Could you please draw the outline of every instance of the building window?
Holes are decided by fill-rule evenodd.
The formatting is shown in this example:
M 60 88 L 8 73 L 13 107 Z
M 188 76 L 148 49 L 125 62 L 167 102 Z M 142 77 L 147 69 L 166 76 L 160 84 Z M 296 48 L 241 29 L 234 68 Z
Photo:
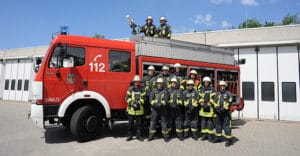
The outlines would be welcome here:
M 297 102 L 296 93 L 296 83 L 294 82 L 282 82 L 282 101 L 285 102 Z
M 255 100 L 254 93 L 254 82 L 242 82 L 242 91 L 243 99 L 246 100 Z
M 27 78 L 24 83 L 24 91 L 28 91 L 29 85 L 29 80 Z
M 18 91 L 22 90 L 22 80 L 18 80 L 17 87 L 17 89 Z
M 74 47 L 67 47 L 67 51 L 65 57 L 64 55 L 60 53 L 60 46 L 56 46 L 54 50 L 50 60 L 49 63 L 49 68 L 55 68 L 62 67 L 62 63 L 60 58 L 63 57 L 68 59 L 72 58 L 74 62 L 74 66 L 81 66 L 85 64 L 85 50 L 84 48 Z
M 15 86 L 16 80 L 12 80 L 11 85 L 11 90 L 15 90 Z
M 130 72 L 131 66 L 131 57 L 130 52 L 113 51 L 110 51 L 109 54 L 109 71 L 114 72 Z
M 274 92 L 274 82 L 261 82 L 261 93 L 262 91 L 261 96 L 262 96 L 261 99 L 263 101 L 275 101 Z
M 5 86 L 4 90 L 9 90 L 9 79 L 6 79 L 5 82 Z

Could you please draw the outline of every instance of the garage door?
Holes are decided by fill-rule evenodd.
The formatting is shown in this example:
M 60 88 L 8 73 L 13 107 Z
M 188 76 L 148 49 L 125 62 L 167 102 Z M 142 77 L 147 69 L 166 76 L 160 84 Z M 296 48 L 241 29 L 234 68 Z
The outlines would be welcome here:
M 2 87 L 3 89 L 4 77 L 2 74 L 3 69 L 2 71 L 3 65 L 3 61 L 0 61 L 0 89 L 1 87 L 0 92 L 0 99 L 3 99 L 3 90 Z
M 13 60 L 12 62 L 11 60 L 11 65 L 10 80 L 10 85 L 9 98 L 7 99 L 11 100 L 15 100 L 16 96 L 16 86 L 17 80 L 18 64 L 18 60 Z
M 277 87 L 277 66 L 276 49 L 275 47 L 271 47 L 269 48 L 260 48 L 258 55 L 258 76 L 259 84 L 258 82 L 259 94 L 259 118 L 266 119 L 278 119 L 278 108 Z
M 32 83 L 30 83 L 32 68 L 32 61 L 30 60 L 25 60 L 24 63 L 24 68 L 25 66 L 24 71 L 23 84 L 23 88 L 22 99 L 20 100 L 24 101 L 28 101 L 29 99 L 29 92 L 30 84 Z
M 24 84 L 23 80 L 24 76 L 25 64 L 25 60 L 20 60 L 18 64 L 17 76 L 16 83 L 17 83 L 16 88 L 16 95 L 15 100 L 20 101 L 22 100 L 23 86 L 23 82 Z
M 241 81 L 240 80 L 241 84 L 240 83 L 242 93 L 241 94 L 244 99 L 245 103 L 244 110 L 243 108 L 242 115 L 243 117 L 256 118 L 258 117 L 257 96 L 256 97 L 257 89 L 257 81 L 256 83 L 257 77 L 257 68 L 256 64 L 257 60 L 254 48 L 245 48 L 243 49 L 239 49 L 239 58 L 242 59 L 246 59 L 246 63 L 240 66 L 241 73 L 240 77 Z
M 300 91 L 299 80 L 299 64 L 297 48 L 296 46 L 291 46 L 289 47 L 279 47 L 278 49 L 279 75 L 279 90 L 280 116 L 280 120 L 289 120 L 300 121 L 300 112 L 299 114 L 300 106 L 300 96 L 299 89 Z
M 3 97 L 4 100 L 8 100 L 9 99 L 10 83 L 11 83 L 10 78 L 11 74 L 10 76 L 11 73 L 12 61 L 6 61 L 5 64 L 5 71 L 4 82 Z

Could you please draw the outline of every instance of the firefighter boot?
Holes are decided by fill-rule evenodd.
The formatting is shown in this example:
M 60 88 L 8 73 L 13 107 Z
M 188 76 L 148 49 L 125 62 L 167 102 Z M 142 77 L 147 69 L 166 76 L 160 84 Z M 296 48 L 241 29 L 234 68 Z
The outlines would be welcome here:
M 154 138 L 154 134 L 149 134 L 149 136 L 148 141 L 152 141 Z
M 215 136 L 212 142 L 213 143 L 217 143 L 221 142 L 221 137 L 219 136 Z
M 132 136 L 128 136 L 126 139 L 126 141 L 128 141 L 132 140 Z
M 233 141 L 232 138 L 227 138 L 226 141 L 225 146 L 228 147 L 232 145 L 233 145 Z
M 201 141 L 207 140 L 208 135 L 207 137 L 208 134 L 204 133 L 202 136 L 201 140 L 203 140 Z
M 163 134 L 163 138 L 165 142 L 168 142 L 169 140 L 169 135 L 167 134 Z
M 198 136 L 196 131 L 194 132 L 192 132 L 192 139 L 197 140 L 198 140 Z
M 139 136 L 137 136 L 137 139 L 142 142 L 144 141 L 143 137 Z
M 188 132 L 184 132 L 184 137 L 185 139 L 189 137 L 189 132 L 187 131 Z
M 214 138 L 213 135 L 214 134 L 208 134 L 208 141 L 212 143 Z
M 178 139 L 181 141 L 185 140 L 184 139 L 183 133 L 182 132 L 178 132 L 177 135 Z

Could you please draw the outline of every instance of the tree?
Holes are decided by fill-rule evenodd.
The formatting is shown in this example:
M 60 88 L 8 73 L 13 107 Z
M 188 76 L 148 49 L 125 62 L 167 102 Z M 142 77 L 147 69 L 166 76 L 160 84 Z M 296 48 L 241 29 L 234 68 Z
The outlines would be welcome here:
M 93 38 L 97 38 L 100 39 L 100 38 L 104 39 L 105 37 L 105 36 L 97 33 L 93 35 Z
M 261 27 L 262 25 L 258 20 L 254 18 L 255 19 L 248 19 L 244 21 L 244 22 L 239 25 L 240 30 L 241 29 L 246 28 L 252 28 Z
M 295 24 L 296 19 L 296 15 L 292 15 L 288 14 L 282 19 L 282 25 L 284 25 Z
M 276 22 L 270 22 L 266 21 L 264 25 L 264 27 L 269 27 L 277 25 L 274 23 Z

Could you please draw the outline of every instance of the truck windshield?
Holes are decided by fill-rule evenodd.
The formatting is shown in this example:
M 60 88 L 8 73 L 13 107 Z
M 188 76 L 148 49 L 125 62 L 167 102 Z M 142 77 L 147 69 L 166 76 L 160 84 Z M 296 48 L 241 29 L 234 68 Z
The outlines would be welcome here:
M 71 58 L 72 57 L 74 61 L 74 66 L 81 66 L 85 64 L 85 50 L 84 48 L 74 47 L 68 47 L 67 49 L 67 53 L 64 57 L 67 59 Z M 54 50 L 50 60 L 49 63 L 49 68 L 55 68 L 62 67 L 60 56 L 61 57 L 63 56 L 60 53 L 60 47 L 58 46 L 56 46 Z

